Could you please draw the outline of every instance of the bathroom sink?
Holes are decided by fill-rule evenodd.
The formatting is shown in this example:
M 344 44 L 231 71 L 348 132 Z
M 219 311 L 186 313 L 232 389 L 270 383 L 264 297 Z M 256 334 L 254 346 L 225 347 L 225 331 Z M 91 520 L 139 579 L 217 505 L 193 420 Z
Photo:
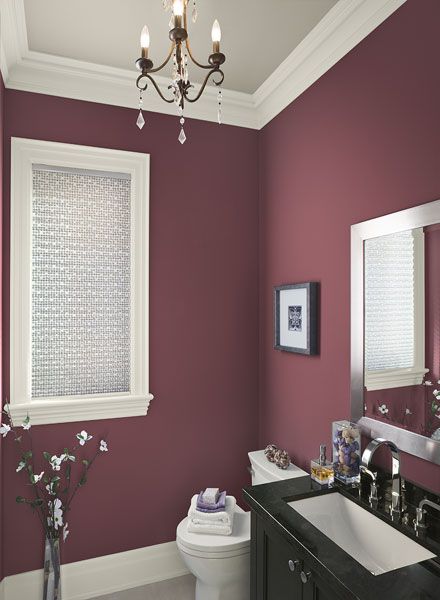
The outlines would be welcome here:
M 288 503 L 291 507 L 373 574 L 378 575 L 436 557 L 432 553 L 338 492 L 293 501 Z

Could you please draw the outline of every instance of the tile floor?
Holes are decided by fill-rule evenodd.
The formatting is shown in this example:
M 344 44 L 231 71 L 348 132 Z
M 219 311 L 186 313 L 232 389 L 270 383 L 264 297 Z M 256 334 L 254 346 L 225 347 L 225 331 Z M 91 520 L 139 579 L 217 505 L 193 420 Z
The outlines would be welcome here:
M 185 576 L 136 588 L 99 597 L 95 600 L 194 600 L 195 594 L 195 579 L 191 574 Z

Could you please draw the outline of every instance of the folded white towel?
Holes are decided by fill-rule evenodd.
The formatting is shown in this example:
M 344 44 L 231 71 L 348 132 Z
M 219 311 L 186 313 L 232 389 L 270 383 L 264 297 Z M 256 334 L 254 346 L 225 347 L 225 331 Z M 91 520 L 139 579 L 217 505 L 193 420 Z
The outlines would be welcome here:
M 219 493 L 220 492 L 219 488 L 206 488 L 202 495 L 203 502 L 207 504 L 212 504 L 212 505 L 216 503 L 218 499 Z
M 232 525 L 211 523 L 200 524 L 194 523 L 189 518 L 187 528 L 188 532 L 193 533 L 205 534 L 224 535 L 232 535 Z
M 197 501 L 198 495 L 194 495 L 192 498 L 190 507 L 188 513 L 189 520 L 194 524 L 200 525 L 207 524 L 221 524 L 230 526 L 232 529 L 234 515 L 236 504 L 236 499 L 232 496 L 226 496 L 225 505 L 225 510 L 223 511 L 208 513 L 197 510 Z

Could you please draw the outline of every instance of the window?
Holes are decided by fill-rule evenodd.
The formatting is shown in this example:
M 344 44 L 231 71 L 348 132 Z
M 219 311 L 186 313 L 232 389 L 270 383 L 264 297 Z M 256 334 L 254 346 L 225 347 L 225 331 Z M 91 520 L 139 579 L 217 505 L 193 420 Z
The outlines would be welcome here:
M 365 240 L 365 385 L 368 390 L 375 390 L 420 384 L 427 369 L 424 368 L 425 352 L 424 295 L 424 234 L 421 228 Z
M 148 186 L 149 156 L 142 154 L 14 138 L 12 142 L 11 233 L 11 374 L 10 407 L 13 420 L 18 422 L 29 413 L 34 424 L 145 415 L 151 398 L 148 388 Z

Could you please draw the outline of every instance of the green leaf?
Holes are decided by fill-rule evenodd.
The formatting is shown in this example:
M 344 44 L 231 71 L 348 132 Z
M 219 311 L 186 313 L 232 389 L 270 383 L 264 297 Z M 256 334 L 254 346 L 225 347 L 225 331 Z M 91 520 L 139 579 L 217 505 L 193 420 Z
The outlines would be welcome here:
M 43 456 L 46 461 L 50 462 L 51 456 L 48 452 L 43 452 Z
M 43 504 L 43 500 L 41 499 L 36 499 L 30 503 L 33 509 L 34 508 L 44 505 Z
M 84 460 L 83 458 L 82 463 L 85 467 L 88 467 L 89 465 L 89 461 L 85 459 Z
M 51 483 L 53 484 L 60 481 L 60 476 L 55 476 L 51 479 Z
M 33 454 L 31 450 L 30 450 L 26 452 L 22 455 L 25 460 L 27 460 L 31 458 L 32 458 Z
M 26 499 L 25 498 L 21 496 L 17 496 L 16 498 L 16 502 L 19 503 L 26 503 Z
M 85 475 L 83 475 L 80 480 L 78 485 L 80 486 L 84 486 L 86 484 L 87 480 L 87 476 Z

